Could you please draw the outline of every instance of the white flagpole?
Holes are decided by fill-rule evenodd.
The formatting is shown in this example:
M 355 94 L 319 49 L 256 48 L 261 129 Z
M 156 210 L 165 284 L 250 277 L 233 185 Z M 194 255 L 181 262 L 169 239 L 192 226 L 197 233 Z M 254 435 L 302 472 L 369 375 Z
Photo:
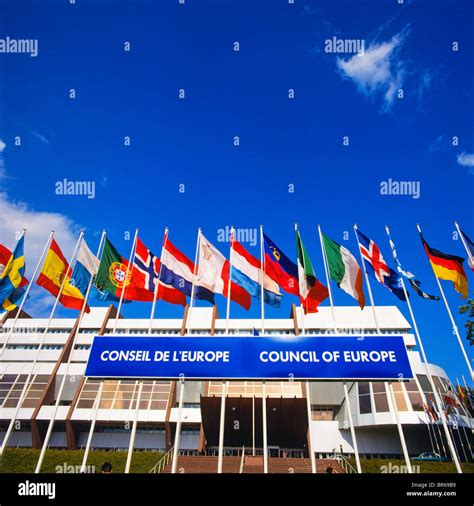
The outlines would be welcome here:
M 25 302 L 28 297 L 31 288 L 36 278 L 41 265 L 54 235 L 54 231 L 51 231 L 47 241 L 39 259 L 35 269 L 33 275 L 28 284 L 11 326 L 9 329 L 6 339 L 0 351 L 0 357 L 2 356 L 5 349 L 9 341 L 22 311 Z
M 312 472 L 314 475 L 317 471 L 315 453 L 313 449 L 312 437 L 311 436 L 312 432 L 311 430 L 312 414 L 311 401 L 310 382 L 306 380 L 306 395 L 307 413 L 308 419 L 309 441 L 309 449 L 308 447 Z
M 305 318 L 306 314 L 304 310 L 303 305 L 301 301 L 301 285 L 299 277 L 299 267 L 298 269 L 298 282 L 300 286 L 299 289 L 300 296 L 301 318 L 302 334 L 306 334 Z M 297 235 L 297 239 L 300 246 L 301 246 L 301 238 L 299 232 L 297 223 L 295 223 L 295 231 Z M 304 260 L 304 254 L 302 251 L 303 261 L 303 268 L 305 271 Z M 297 258 L 297 266 L 298 268 L 299 258 Z M 305 307 L 307 307 L 306 298 L 305 300 Z
M 133 268 L 132 264 L 134 260 L 136 245 L 138 234 L 138 228 L 136 228 L 131 250 L 126 270 L 125 277 L 122 288 L 114 324 L 113 330 L 113 334 L 116 333 L 118 321 L 124 297 L 125 291 L 127 284 L 129 274 Z
M 76 257 L 77 250 L 82 240 L 84 233 L 85 232 L 81 231 L 73 252 L 68 268 L 64 277 L 57 295 L 46 326 L 41 339 L 39 346 L 35 355 L 35 358 L 31 366 L 30 371 L 27 377 L 19 399 L 15 409 L 15 412 L 11 420 L 0 448 L 0 456 L 2 455 L 7 445 L 13 429 L 14 424 L 18 415 L 20 408 L 24 401 L 28 389 L 30 385 L 30 379 L 32 378 L 34 369 L 38 360 L 54 314 L 63 290 L 65 284 L 68 277 L 68 273 L 72 270 L 71 265 Z
M 453 330 L 456 336 L 463 355 L 470 373 L 472 379 L 474 379 L 474 372 L 464 347 L 456 324 L 452 314 L 448 303 L 443 289 L 439 279 L 435 272 L 430 260 L 430 264 L 432 267 L 433 273 L 438 285 L 441 294 L 452 325 Z M 419 224 L 416 225 L 421 237 L 422 232 Z
M 356 464 L 357 472 L 362 473 L 355 430 L 352 415 L 352 410 L 350 404 L 348 388 L 346 383 L 344 380 L 343 384 L 345 399 L 349 421 L 351 436 L 353 443 Z M 317 225 L 322 253 L 325 272 L 329 295 L 333 324 L 335 333 L 338 334 L 334 309 L 334 304 L 332 295 L 331 282 L 329 274 L 329 269 L 328 262 L 320 225 Z
M 154 296 L 151 310 L 149 327 L 148 331 L 150 335 L 152 331 L 153 318 L 154 319 L 156 305 L 159 288 L 161 278 L 162 266 L 162 260 L 165 248 L 167 243 L 168 237 L 168 227 L 165 228 L 164 237 L 160 259 L 160 267 L 154 293 Z
M 267 430 L 267 421 L 266 398 L 266 384 L 264 380 L 262 383 L 262 407 L 263 429 L 262 433 L 263 437 L 264 471 L 264 475 L 268 473 L 268 453 Z
M 101 381 L 94 405 L 93 410 L 93 414 L 90 428 L 83 458 L 80 470 L 80 473 L 84 473 L 85 471 L 87 460 L 91 445 L 93 435 L 95 428 L 99 408 L 103 389 L 104 385 L 104 381 Z
M 391 382 L 385 382 L 385 386 L 388 387 L 393 408 L 395 415 L 395 419 L 406 464 L 409 474 L 413 472 L 407 448 L 403 430 L 401 423 Z M 365 265 L 365 262 L 361 251 L 360 244 L 357 232 L 357 224 L 354 224 L 354 231 L 357 243 L 367 286 L 377 332 L 380 332 L 380 327 L 377 319 L 373 296 L 369 279 Z
M 225 421 L 226 388 L 226 382 L 222 380 L 221 402 L 220 425 L 219 430 L 218 463 L 218 474 L 221 474 L 223 469 L 223 449 L 224 443 Z M 231 287 L 232 259 L 233 253 L 234 231 L 234 227 L 231 226 L 230 248 L 229 259 L 229 276 L 227 294 L 226 317 L 226 335 L 230 334 L 229 333 L 230 302 L 231 292 Z
M 125 474 L 129 474 L 132 458 L 134 445 L 137 427 L 140 407 L 141 397 L 143 386 L 143 381 L 140 381 L 136 401 L 135 411 L 135 415 L 133 423 L 127 456 L 125 470 Z
M 265 269 L 264 246 L 263 230 L 263 226 L 260 224 L 260 254 L 261 270 L 260 268 L 261 276 L 261 332 L 263 335 L 265 331 L 264 318 L 265 313 L 264 306 L 264 291 Z
M 425 351 L 413 310 L 410 299 L 407 292 L 403 275 L 400 275 L 403 290 L 417 340 L 421 353 L 423 362 L 425 365 L 425 370 L 431 387 L 433 391 L 437 409 L 439 409 L 443 427 L 451 454 L 458 473 L 463 473 L 455 451 L 454 444 L 450 436 L 444 413 L 441 409 L 441 403 L 438 395 L 435 386 L 429 367 L 429 363 L 427 359 Z M 389 239 L 390 239 L 390 229 L 386 224 L 386 232 Z
M 177 470 L 177 464 L 179 452 L 180 436 L 182 420 L 182 414 L 184 391 L 184 378 L 181 378 L 179 382 L 181 386 L 179 398 L 178 411 L 178 417 L 176 426 L 174 446 L 173 452 L 172 463 L 172 468 L 171 473 L 175 474 Z
M 469 258 L 469 262 L 471 265 L 474 264 L 474 260 L 472 254 L 465 241 L 463 234 L 460 229 L 459 225 L 457 221 L 454 221 L 454 223 L 458 232 L 458 233 L 461 238 L 462 243 L 464 247 Z
M 83 317 L 86 308 L 89 295 L 95 275 L 91 275 L 91 277 L 89 281 L 80 313 L 78 318 L 78 322 L 76 328 L 72 342 L 68 359 L 60 386 L 58 392 L 52 416 L 50 420 L 40 454 L 35 471 L 35 473 L 40 473 L 41 468 L 46 451 L 48 447 L 53 428 L 55 422 L 60 401 L 67 378 L 75 347 Z M 105 237 L 105 229 L 102 233 L 97 253 L 97 257 L 99 256 Z
M 187 316 L 186 328 L 188 333 L 191 333 L 191 314 L 194 300 L 196 279 L 198 275 L 199 271 L 198 261 L 199 257 L 199 251 L 201 236 L 201 229 L 199 226 L 198 231 L 195 256 L 194 265 L 193 281 L 192 284 L 190 300 L 189 308 Z

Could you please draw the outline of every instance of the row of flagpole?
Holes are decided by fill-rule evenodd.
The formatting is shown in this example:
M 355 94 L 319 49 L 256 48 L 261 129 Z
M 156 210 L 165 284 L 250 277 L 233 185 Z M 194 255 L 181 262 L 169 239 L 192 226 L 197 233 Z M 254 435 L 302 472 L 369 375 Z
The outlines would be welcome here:
M 43 338 L 39 347 L 29 375 L 26 381 L 15 413 L 1 447 L 0 454 L 3 453 L 4 449 L 8 443 L 9 438 L 20 407 L 23 403 L 37 360 L 47 333 L 48 333 L 52 318 L 62 293 L 67 276 L 66 276 L 63 281 L 57 296 L 46 327 L 43 334 Z M 79 333 L 80 325 L 90 290 L 93 280 L 91 276 L 86 296 L 84 300 L 83 305 L 74 337 L 72 347 L 66 367 L 66 372 L 63 377 L 57 401 L 54 410 L 54 415 L 50 422 L 45 440 L 37 467 L 37 472 L 39 472 L 49 440 L 60 400 L 69 365 L 74 349 L 74 343 Z M 54 232 L 51 232 L 34 273 L 33 278 L 27 289 L 14 320 L 2 349 L 2 353 L 5 348 L 21 312 L 25 300 L 36 276 L 45 254 L 54 236 Z M 130 267 L 132 264 L 135 253 L 138 230 L 137 228 L 133 242 L 124 282 L 122 287 L 118 310 L 115 319 L 113 333 L 116 333 L 119 315 L 123 300 Z M 437 393 L 432 382 L 431 374 L 429 374 L 430 382 L 434 392 L 436 401 L 443 422 L 443 428 L 445 429 L 446 437 L 458 471 L 460 471 L 459 462 L 454 458 L 455 452 L 451 439 L 448 435 L 449 431 L 446 430 L 446 425 L 443 411 L 440 407 L 440 402 L 438 398 Z M 197 264 L 201 232 L 199 228 L 196 250 L 195 267 L 192 289 L 191 299 L 187 317 L 189 322 L 187 327 L 190 331 L 191 319 L 191 314 L 193 303 L 195 286 L 194 285 L 194 279 L 197 275 L 198 263 Z M 261 289 L 262 319 L 262 331 L 264 332 L 264 273 L 263 234 L 263 227 L 260 227 L 261 243 L 262 276 Z M 429 373 L 429 370 L 419 334 L 409 299 L 406 295 L 406 289 L 402 277 L 402 283 L 417 337 L 426 367 Z M 436 278 L 452 323 L 462 349 L 463 349 L 461 340 L 445 297 L 437 276 Z M 160 274 L 156 283 L 151 315 L 150 316 L 150 328 L 152 327 L 152 323 L 159 286 L 161 271 L 160 267 Z M 83 233 L 82 231 L 76 244 L 69 266 L 67 273 L 72 272 L 72 265 L 76 258 L 76 254 L 83 238 Z M 364 271 L 374 316 L 377 328 L 378 324 L 370 286 L 364 264 Z M 226 333 L 228 333 L 230 290 L 231 283 L 229 275 L 228 296 L 228 303 L 226 315 Z M 321 240 L 321 246 L 323 250 L 324 256 L 326 276 L 328 281 L 328 287 L 330 290 L 330 283 L 326 263 L 326 259 L 323 245 Z M 143 381 L 141 381 L 136 401 L 136 408 L 138 412 L 140 401 L 140 394 Z M 332 296 L 330 291 L 331 310 L 333 315 L 334 325 L 336 329 Z M 396 406 L 392 387 L 389 385 L 392 401 L 396 410 Z M 400 425 L 399 430 L 403 448 L 404 445 L 403 432 Z M 136 431 L 136 423 L 137 417 L 135 417 L 134 424 L 134 431 L 132 428 L 132 437 Z M 105 235 L 105 231 L 102 235 L 99 250 L 100 251 Z M 302 313 L 302 324 L 303 332 L 305 332 L 304 316 Z M 181 385 L 180 399 L 181 400 L 184 384 Z M 179 431 L 177 431 L 176 438 L 179 443 Z M 165 231 L 165 242 L 167 239 L 167 228 Z M 129 455 L 131 454 L 133 439 L 129 451 Z M 307 391 L 309 396 L 309 386 L 307 382 Z M 225 391 L 225 387 L 223 383 L 223 395 Z M 100 402 L 100 398 L 96 408 L 98 409 Z M 356 236 L 360 252 L 360 245 Z M 421 230 L 418 225 L 418 229 L 421 235 Z M 363 265 L 364 263 L 362 256 L 361 258 Z M 232 253 L 232 243 L 231 245 L 231 255 Z M 178 448 L 174 448 L 177 453 Z M 165 247 L 166 241 L 162 246 Z M 467 357 L 464 351 L 465 359 Z M 103 380 L 100 385 L 103 386 Z M 406 467 L 410 468 L 408 463 Z

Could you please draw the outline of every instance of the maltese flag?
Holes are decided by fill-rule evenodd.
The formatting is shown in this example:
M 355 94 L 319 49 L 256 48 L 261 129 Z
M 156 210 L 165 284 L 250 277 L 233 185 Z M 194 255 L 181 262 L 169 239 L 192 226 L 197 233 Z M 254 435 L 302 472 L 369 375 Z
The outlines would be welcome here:
M 196 285 L 203 287 L 214 293 L 218 293 L 226 297 L 228 296 L 230 264 L 228 260 L 201 234 L 200 236 L 199 263 L 198 273 L 196 279 Z M 251 304 L 251 298 L 249 293 L 244 289 L 235 283 L 231 281 L 230 290 L 230 299 L 237 303 L 248 310 Z

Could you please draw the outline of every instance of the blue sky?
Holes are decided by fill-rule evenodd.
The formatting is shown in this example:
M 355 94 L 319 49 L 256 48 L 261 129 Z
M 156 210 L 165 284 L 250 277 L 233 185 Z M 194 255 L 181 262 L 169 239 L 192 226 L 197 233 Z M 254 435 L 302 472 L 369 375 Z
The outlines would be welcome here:
M 430 244 L 445 251 L 466 256 L 459 241 L 453 240 L 453 219 L 457 219 L 469 234 L 474 236 L 472 200 L 474 168 L 473 108 L 473 5 L 469 0 L 439 1 L 340 1 L 193 1 L 100 1 L 77 0 L 76 5 L 51 0 L 39 3 L 0 1 L 0 37 L 38 39 L 38 55 L 0 53 L 0 241 L 12 246 L 16 229 L 28 226 L 27 257 L 29 275 L 52 225 L 65 252 L 71 253 L 78 230 L 84 226 L 88 245 L 95 249 L 103 227 L 116 247 L 127 257 L 132 242 L 123 239 L 138 226 L 143 243 L 159 254 L 164 226 L 170 227 L 170 240 L 193 258 L 197 227 L 227 255 L 229 245 L 217 241 L 218 230 L 231 225 L 252 229 L 263 223 L 266 233 L 291 256 L 295 256 L 294 221 L 298 223 L 318 276 L 325 282 L 316 226 L 319 222 L 330 237 L 357 253 L 352 223 L 378 243 L 387 261 L 391 259 L 383 225 L 390 225 L 402 263 L 422 280 L 425 291 L 436 294 L 436 284 L 414 226 L 419 221 Z M 453 378 L 468 373 L 441 302 L 424 301 L 411 296 L 430 360 L 445 367 Z M 64 180 L 96 182 L 95 197 L 55 195 L 55 182 Z M 380 194 L 380 183 L 389 179 L 420 183 L 420 197 Z M 363 39 L 364 55 L 325 53 L 326 39 Z M 383 287 L 372 284 L 376 304 L 397 304 L 408 318 L 407 309 Z M 53 298 L 36 290 L 39 301 L 27 301 L 35 316 L 47 311 Z M 268 317 L 287 316 L 295 298 L 286 294 L 280 311 L 267 309 Z M 124 309 L 127 316 L 148 316 L 149 304 L 133 303 Z M 180 317 L 181 309 L 160 302 L 156 315 Z M 356 305 L 350 297 L 333 286 L 335 304 Z M 455 311 L 462 298 L 444 283 L 450 304 Z M 247 313 L 232 303 L 231 316 L 242 317 Z M 256 301 L 248 314 L 258 318 L 261 309 Z M 218 296 L 219 313 L 225 314 L 225 299 Z M 124 146 L 124 136 L 131 136 L 131 146 Z M 179 89 L 185 89 L 185 99 L 178 99 Z M 463 319 L 456 317 L 464 336 Z M 124 42 L 130 42 L 130 51 L 124 51 Z M 248 247 L 257 256 L 259 247 Z

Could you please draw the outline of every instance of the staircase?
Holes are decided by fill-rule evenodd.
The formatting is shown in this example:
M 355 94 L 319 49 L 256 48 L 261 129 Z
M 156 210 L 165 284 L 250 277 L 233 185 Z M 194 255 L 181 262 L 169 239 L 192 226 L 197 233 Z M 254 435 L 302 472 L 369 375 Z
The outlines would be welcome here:
M 179 456 L 177 464 L 177 473 L 203 473 L 216 474 L 218 465 L 218 457 L 210 456 Z M 311 462 L 309 458 L 278 458 L 274 457 L 268 459 L 268 472 L 272 474 L 311 473 Z M 242 473 L 263 474 L 263 457 L 259 456 L 245 456 L 242 468 Z M 223 473 L 233 473 L 238 474 L 241 470 L 241 457 L 231 457 L 227 456 L 223 458 Z M 336 459 L 317 459 L 316 464 L 317 473 L 325 473 L 329 462 L 338 474 L 346 473 Z M 161 470 L 162 473 L 171 473 L 171 460 Z

